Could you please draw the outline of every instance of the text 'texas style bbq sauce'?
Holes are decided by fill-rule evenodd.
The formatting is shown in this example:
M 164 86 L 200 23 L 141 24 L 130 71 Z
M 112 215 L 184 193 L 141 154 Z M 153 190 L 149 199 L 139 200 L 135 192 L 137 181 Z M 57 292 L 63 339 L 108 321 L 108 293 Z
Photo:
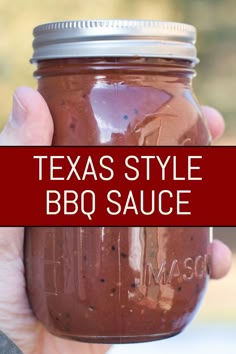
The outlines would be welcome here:
M 192 92 L 191 85 L 196 61 L 195 30 L 191 25 L 154 21 L 143 21 L 109 20 L 105 21 L 67 21 L 38 26 L 34 31 L 34 55 L 32 61 L 38 63 L 35 76 L 38 80 L 38 88 L 49 106 L 54 122 L 54 132 L 53 145 L 59 145 L 208 145 L 210 138 L 198 104 Z M 25 239 L 25 257 L 28 295 L 35 315 L 55 335 L 87 342 L 108 343 L 138 342 L 161 339 L 179 333 L 193 317 L 203 296 L 209 272 L 207 251 L 209 240 L 209 230 L 205 227 L 105 227 L 61 227 L 27 228 Z

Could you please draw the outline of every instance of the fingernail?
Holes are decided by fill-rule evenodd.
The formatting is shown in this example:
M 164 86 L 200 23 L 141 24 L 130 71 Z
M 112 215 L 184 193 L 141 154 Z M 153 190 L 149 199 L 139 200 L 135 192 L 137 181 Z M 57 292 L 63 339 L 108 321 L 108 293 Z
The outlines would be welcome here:
M 19 98 L 15 93 L 13 96 L 13 105 L 11 117 L 11 122 L 18 126 L 19 126 L 23 125 L 26 119 L 27 115 L 27 111 L 26 109 Z

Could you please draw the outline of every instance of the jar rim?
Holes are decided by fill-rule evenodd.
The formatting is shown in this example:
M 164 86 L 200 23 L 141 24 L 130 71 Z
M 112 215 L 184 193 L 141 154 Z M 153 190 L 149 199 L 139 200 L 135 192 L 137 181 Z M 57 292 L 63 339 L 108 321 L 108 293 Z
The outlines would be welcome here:
M 193 25 L 175 22 L 151 20 L 78 20 L 54 22 L 43 24 L 34 28 L 33 33 L 34 37 L 33 44 L 34 51 L 31 61 L 33 63 L 41 60 L 67 58 L 104 57 L 150 57 L 180 59 L 190 60 L 194 63 L 198 62 L 195 44 L 196 40 L 196 29 Z

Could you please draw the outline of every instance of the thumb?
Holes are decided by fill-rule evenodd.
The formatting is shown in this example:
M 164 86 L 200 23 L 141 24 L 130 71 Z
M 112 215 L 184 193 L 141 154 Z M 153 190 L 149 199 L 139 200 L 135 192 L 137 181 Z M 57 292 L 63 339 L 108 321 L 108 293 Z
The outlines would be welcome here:
M 27 348 L 27 352 L 32 352 L 31 347 L 35 345 L 35 339 L 37 336 L 38 323 L 32 315 L 26 294 L 25 285 L 23 255 L 24 229 L 12 227 L 10 228 L 5 227 L 0 229 L 0 314 L 1 315 L 0 328 L 6 334 L 21 347 Z M 50 145 L 52 140 L 53 128 L 52 118 L 46 103 L 41 95 L 36 91 L 27 87 L 20 87 L 15 92 L 13 96 L 13 107 L 8 121 L 0 136 L 0 145 L 14 145 L 18 146 L 23 145 Z
M 51 145 L 53 130 L 53 125 L 52 118 L 47 105 L 45 101 L 38 91 L 28 87 L 18 87 L 14 93 L 13 98 L 13 105 L 11 114 L 5 127 L 0 135 L 0 145 Z
M 13 105 L 11 114 L 5 127 L 0 135 L 0 145 L 50 145 L 52 140 L 53 128 L 52 118 L 47 105 L 42 96 L 36 91 L 28 87 L 19 87 L 15 92 L 13 96 Z M 22 256 L 23 238 L 23 228 L 0 228 L 0 261 L 13 258 L 18 256 Z M 10 237 L 12 242 L 8 242 Z

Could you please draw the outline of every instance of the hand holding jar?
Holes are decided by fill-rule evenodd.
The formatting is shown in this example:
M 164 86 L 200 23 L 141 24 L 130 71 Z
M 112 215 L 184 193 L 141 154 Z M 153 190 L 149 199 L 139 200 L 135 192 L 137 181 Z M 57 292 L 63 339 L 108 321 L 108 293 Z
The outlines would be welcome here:
M 6 262 L 1 283 L 4 288 L 0 302 L 3 306 L 2 330 L 8 335 L 27 353 L 55 352 L 72 353 L 80 349 L 84 353 L 105 351 L 107 346 L 94 346 L 61 339 L 51 335 L 90 342 L 107 343 L 137 342 L 165 338 L 179 333 L 190 321 L 197 309 L 204 293 L 209 274 L 209 255 L 211 255 L 212 277 L 222 277 L 230 267 L 230 252 L 227 247 L 217 241 L 210 243 L 208 228 L 130 227 L 104 228 L 34 228 L 26 230 L 25 247 L 25 259 L 29 304 L 26 296 L 23 261 L 23 229 L 1 229 L 2 262 Z M 39 93 L 27 88 L 18 89 L 15 94 L 12 114 L 1 136 L 1 143 L 8 145 L 117 145 L 209 145 L 210 137 L 205 120 L 191 90 L 191 82 L 196 61 L 195 32 L 193 26 L 147 21 L 71 21 L 40 26 L 35 31 L 35 37 L 33 62 L 37 62 L 38 68 L 35 74 L 39 81 Z M 222 120 L 218 114 L 208 110 L 207 120 L 214 116 L 214 121 L 209 127 L 213 136 L 218 134 Z M 224 256 L 224 262 L 218 263 L 219 252 Z M 15 240 L 9 244 L 8 239 L 10 235 Z
M 108 345 L 101 345 L 81 343 L 52 336 L 42 324 L 35 318 L 30 307 L 25 289 L 25 283 L 23 259 L 23 250 L 24 232 L 23 228 L 0 228 L 0 260 L 2 268 L 1 272 L 0 291 L 0 314 L 1 318 L 0 331 L 4 332 L 26 354 L 38 354 L 42 353 L 59 354 L 69 353 L 72 354 L 80 352 L 84 354 L 89 354 L 93 353 L 102 354 L 108 349 Z M 47 106 L 44 100 L 38 92 L 26 87 L 21 87 L 15 91 L 12 112 L 6 125 L 0 136 L 0 145 L 50 145 L 52 140 L 53 130 L 52 119 Z M 230 268 L 231 260 L 231 253 L 229 249 L 219 241 L 215 241 L 210 244 L 209 251 L 211 255 L 212 263 L 212 269 L 211 274 L 213 278 L 220 278 L 226 275 Z M 203 107 L 203 111 L 207 120 L 213 139 L 218 137 L 222 133 L 224 124 L 221 116 L 218 112 L 211 108 Z

